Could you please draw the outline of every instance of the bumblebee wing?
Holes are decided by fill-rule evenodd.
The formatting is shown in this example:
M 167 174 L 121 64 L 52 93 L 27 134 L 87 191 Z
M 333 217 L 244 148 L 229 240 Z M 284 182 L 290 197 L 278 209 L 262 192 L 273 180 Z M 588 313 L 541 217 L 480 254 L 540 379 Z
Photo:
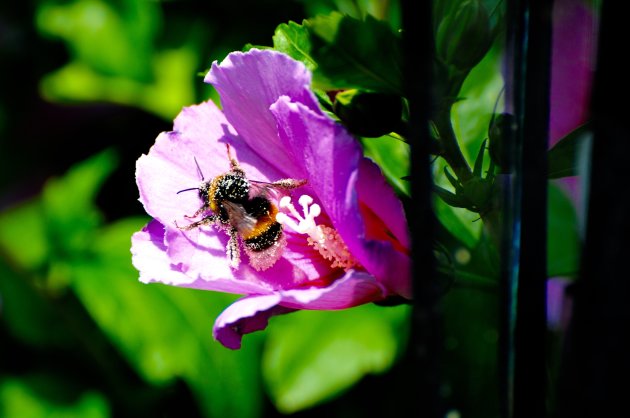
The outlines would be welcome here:
M 271 191 L 277 198 L 288 193 L 291 190 L 302 186 L 306 184 L 308 180 L 301 180 L 288 178 L 275 181 L 273 183 L 249 180 L 250 186 L 250 199 L 257 196 L 268 196 Z
M 257 223 L 257 219 L 249 214 L 248 214 L 243 205 L 227 201 L 223 201 L 222 204 L 228 215 L 231 225 L 242 235 L 247 235 L 253 231 Z
M 250 185 L 249 196 L 250 199 L 259 196 L 268 196 L 270 192 L 274 190 L 272 183 L 265 182 L 253 180 L 249 180 Z

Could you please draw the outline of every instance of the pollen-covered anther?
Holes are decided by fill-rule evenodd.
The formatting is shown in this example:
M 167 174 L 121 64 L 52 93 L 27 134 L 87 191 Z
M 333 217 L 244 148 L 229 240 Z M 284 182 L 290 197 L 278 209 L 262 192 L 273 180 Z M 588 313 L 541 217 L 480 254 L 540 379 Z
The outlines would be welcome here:
M 291 216 L 281 212 L 276 215 L 276 221 L 284 225 L 301 234 L 308 235 L 307 242 L 313 247 L 326 259 L 332 262 L 331 267 L 336 268 L 342 268 L 346 270 L 359 266 L 358 261 L 353 257 L 337 231 L 332 227 L 325 225 L 316 225 L 315 218 L 321 214 L 321 208 L 318 204 L 314 203 L 312 197 L 307 195 L 303 195 L 299 198 L 298 202 L 302 208 L 302 214 L 299 213 L 291 201 L 290 196 L 285 196 L 280 200 L 279 205 L 281 209 L 285 209 L 289 212 Z

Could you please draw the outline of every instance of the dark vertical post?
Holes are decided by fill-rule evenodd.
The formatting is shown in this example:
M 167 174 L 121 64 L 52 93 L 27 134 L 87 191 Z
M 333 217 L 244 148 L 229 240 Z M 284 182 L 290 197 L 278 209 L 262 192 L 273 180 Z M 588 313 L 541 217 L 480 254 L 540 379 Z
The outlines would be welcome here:
M 413 280 L 414 298 L 410 354 L 410 363 L 414 366 L 412 379 L 415 415 L 427 418 L 443 418 L 444 414 L 440 389 L 441 316 L 438 306 L 439 289 L 434 272 L 433 247 L 434 226 L 430 201 L 431 183 L 429 152 L 430 139 L 428 122 L 430 117 L 433 55 L 432 12 L 431 1 L 404 0 L 402 4 L 403 8 L 403 36 L 405 52 L 405 71 L 406 93 L 410 108 L 410 133 L 408 137 L 411 147 L 411 167 L 412 197 L 410 223 L 412 238 Z
M 522 89 L 516 96 L 515 104 L 517 117 L 520 121 L 522 146 L 521 151 L 521 243 L 516 310 L 514 373 L 513 418 L 541 418 L 546 416 L 546 303 L 547 164 L 546 155 L 548 143 L 551 48 L 551 0 L 521 0 L 517 10 L 518 27 L 521 52 L 522 65 L 518 71 L 516 81 Z
M 628 377 L 630 373 L 630 307 L 628 300 L 630 293 L 629 257 L 630 253 L 630 201 L 627 197 L 630 180 L 630 129 L 628 125 L 627 101 L 630 96 L 627 67 L 622 61 L 628 38 L 627 17 L 622 2 L 604 1 L 602 6 L 597 63 L 592 101 L 593 139 L 588 216 L 585 247 L 583 251 L 581 275 L 574 288 L 573 315 L 566 340 L 565 357 L 560 379 L 559 400 L 560 417 L 567 418 L 628 416 Z

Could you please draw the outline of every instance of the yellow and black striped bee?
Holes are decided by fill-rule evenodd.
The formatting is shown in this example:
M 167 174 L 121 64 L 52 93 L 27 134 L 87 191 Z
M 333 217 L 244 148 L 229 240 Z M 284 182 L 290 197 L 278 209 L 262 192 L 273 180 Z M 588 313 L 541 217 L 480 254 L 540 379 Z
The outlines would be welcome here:
M 175 225 L 182 230 L 190 230 L 203 225 L 214 225 L 223 230 L 229 235 L 226 251 L 231 267 L 237 269 L 241 262 L 239 240 L 240 240 L 249 259 L 250 265 L 257 270 L 264 270 L 270 267 L 279 259 L 286 244 L 282 225 L 276 221 L 277 207 L 270 198 L 270 194 L 282 193 L 306 184 L 306 180 L 283 179 L 270 183 L 251 180 L 247 178 L 245 172 L 231 155 L 229 144 L 227 150 L 230 167 L 229 171 L 206 181 L 196 160 L 197 170 L 202 182 L 198 187 L 183 189 L 177 193 L 196 189 L 203 204 L 192 216 L 184 215 L 189 219 L 204 215 L 201 219 L 184 226 Z

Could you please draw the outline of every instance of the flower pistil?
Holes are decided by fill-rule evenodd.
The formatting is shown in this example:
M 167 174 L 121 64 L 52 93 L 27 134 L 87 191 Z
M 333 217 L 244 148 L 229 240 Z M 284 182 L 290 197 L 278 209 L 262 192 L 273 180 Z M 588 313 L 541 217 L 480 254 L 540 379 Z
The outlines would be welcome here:
M 279 203 L 280 208 L 288 210 L 292 217 L 286 214 L 281 212 L 276 215 L 276 221 L 290 228 L 300 234 L 308 235 L 307 240 L 308 244 L 313 247 L 321 254 L 323 258 L 332 262 L 331 268 L 342 268 L 346 271 L 360 266 L 359 262 L 353 257 L 337 230 L 327 225 L 317 225 L 314 219 L 321 214 L 321 209 L 319 205 L 313 202 L 313 198 L 308 195 L 303 195 L 299 198 L 298 202 L 302 208 L 302 214 L 299 213 L 293 204 L 290 196 L 284 196 Z

